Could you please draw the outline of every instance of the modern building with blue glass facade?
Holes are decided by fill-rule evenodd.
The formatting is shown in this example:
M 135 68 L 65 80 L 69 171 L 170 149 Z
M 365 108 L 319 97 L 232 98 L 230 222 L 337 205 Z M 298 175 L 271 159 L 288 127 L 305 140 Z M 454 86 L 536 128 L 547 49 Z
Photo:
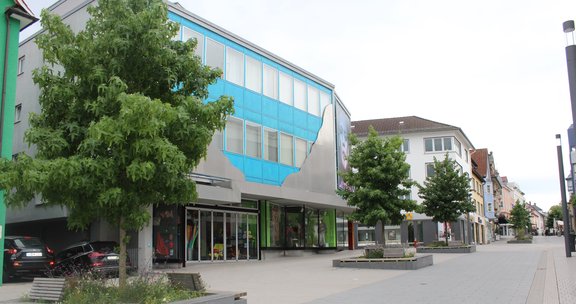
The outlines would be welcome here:
M 235 113 L 228 118 L 225 129 L 215 134 L 206 158 L 191 175 L 197 183 L 199 199 L 183 207 L 150 207 L 153 217 L 148 228 L 134 234 L 131 254 L 143 267 L 150 258 L 185 263 L 221 260 L 254 260 L 306 250 L 335 249 L 348 246 L 347 226 L 343 216 L 351 210 L 335 192 L 338 182 L 337 171 L 346 168 L 347 134 L 350 129 L 350 114 L 335 93 L 333 84 L 190 12 L 178 4 L 168 3 L 170 20 L 180 24 L 179 40 L 197 39 L 196 54 L 205 65 L 222 70 L 222 77 L 209 87 L 208 103 L 222 95 L 233 96 Z M 58 234 L 66 232 L 64 227 L 67 211 L 59 208 L 38 209 L 42 202 L 36 201 L 23 210 L 8 211 L 8 228 L 17 234 L 32 223 L 52 247 L 58 248 L 67 245 Z M 17 101 L 22 118 L 41 109 L 38 104 L 39 88 L 32 83 L 31 71 L 43 64 L 33 36 L 20 44 L 20 55 L 28 64 L 18 80 Z M 89 16 L 85 8 L 97 1 L 62 0 L 49 7 L 75 30 L 82 29 Z M 103 222 L 97 222 L 86 232 L 71 234 L 70 244 L 75 239 L 117 239 L 113 229 Z M 14 153 L 25 151 L 33 153 L 25 144 L 22 136 L 28 125 L 27 119 L 20 119 L 15 126 Z M 45 226 L 53 228 L 54 232 L 46 232 Z

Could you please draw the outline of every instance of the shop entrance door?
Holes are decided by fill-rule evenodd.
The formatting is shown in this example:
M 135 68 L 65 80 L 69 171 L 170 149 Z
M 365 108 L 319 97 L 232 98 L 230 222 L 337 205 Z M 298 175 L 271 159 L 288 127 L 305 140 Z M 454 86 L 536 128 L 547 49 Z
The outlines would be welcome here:
M 195 261 L 254 260 L 259 258 L 258 225 L 258 218 L 257 214 L 229 211 L 220 211 L 188 208 L 186 211 L 186 221 L 187 225 L 186 234 L 186 257 L 187 261 Z

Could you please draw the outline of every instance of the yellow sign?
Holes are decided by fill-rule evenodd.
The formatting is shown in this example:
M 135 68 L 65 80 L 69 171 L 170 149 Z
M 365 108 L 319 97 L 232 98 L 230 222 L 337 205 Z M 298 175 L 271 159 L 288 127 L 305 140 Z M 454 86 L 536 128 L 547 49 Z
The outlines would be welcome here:
M 407 212 L 409 213 L 406 213 L 406 220 L 412 220 L 413 218 L 413 214 L 411 212 Z

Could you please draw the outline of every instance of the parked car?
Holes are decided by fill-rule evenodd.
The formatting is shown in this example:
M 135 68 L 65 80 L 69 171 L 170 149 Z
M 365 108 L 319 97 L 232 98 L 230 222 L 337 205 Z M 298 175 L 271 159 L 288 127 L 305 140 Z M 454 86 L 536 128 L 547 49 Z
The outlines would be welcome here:
M 35 276 L 42 276 L 48 273 L 55 264 L 53 251 L 48 247 L 37 237 L 23 236 L 5 236 L 4 243 L 3 281 L 5 282 L 12 278 L 18 277 Z
M 52 273 L 55 276 L 67 276 L 77 274 L 81 274 L 90 273 L 105 276 L 118 276 L 119 263 L 118 244 L 112 241 L 94 241 L 92 242 L 83 242 L 72 245 L 60 252 L 56 256 L 56 264 Z M 127 265 L 130 265 L 128 258 Z

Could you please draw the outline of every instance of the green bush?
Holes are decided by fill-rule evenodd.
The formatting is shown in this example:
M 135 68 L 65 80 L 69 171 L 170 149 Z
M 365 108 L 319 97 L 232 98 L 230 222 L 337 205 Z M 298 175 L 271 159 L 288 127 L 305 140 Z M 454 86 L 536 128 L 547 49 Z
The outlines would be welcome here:
M 369 249 L 371 250 L 366 249 L 365 252 L 365 258 L 372 259 L 383 258 L 384 254 L 384 253 L 382 248 L 378 248 L 376 249 Z
M 164 303 L 195 298 L 203 295 L 205 293 L 192 291 L 180 288 L 171 284 L 165 279 L 149 276 L 141 276 L 130 279 L 127 283 L 127 286 L 121 290 L 115 284 L 111 284 L 109 280 L 89 278 L 79 278 L 70 280 L 65 292 L 63 303 L 78 304 L 97 304 L 120 303 L 138 303 L 149 304 Z

